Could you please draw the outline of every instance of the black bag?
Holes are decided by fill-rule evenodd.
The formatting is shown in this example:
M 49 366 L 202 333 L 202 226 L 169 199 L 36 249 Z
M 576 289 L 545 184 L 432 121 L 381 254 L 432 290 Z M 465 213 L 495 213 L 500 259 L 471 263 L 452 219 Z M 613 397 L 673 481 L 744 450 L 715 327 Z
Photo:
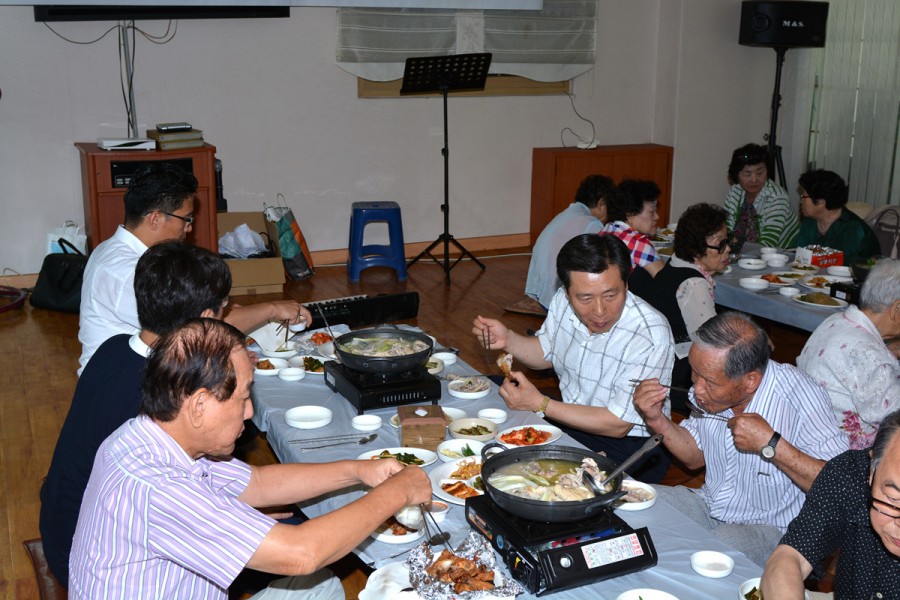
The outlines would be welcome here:
M 64 253 L 46 254 L 30 299 L 32 306 L 38 308 L 74 313 L 78 313 L 80 309 L 81 291 L 84 272 L 88 258 L 66 239 L 60 238 L 59 243 Z

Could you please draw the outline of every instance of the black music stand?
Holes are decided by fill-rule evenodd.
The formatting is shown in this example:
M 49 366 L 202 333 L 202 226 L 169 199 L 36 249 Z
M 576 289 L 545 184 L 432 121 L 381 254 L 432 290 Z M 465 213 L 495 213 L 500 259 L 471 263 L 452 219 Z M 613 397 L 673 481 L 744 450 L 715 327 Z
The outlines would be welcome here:
M 442 151 L 444 162 L 444 199 L 441 208 L 444 219 L 444 229 L 442 234 L 424 250 L 407 264 L 409 268 L 426 255 L 439 265 L 442 263 L 430 252 L 443 241 L 444 251 L 443 266 L 446 286 L 450 284 L 450 270 L 468 255 L 484 271 L 485 266 L 449 233 L 449 160 L 448 137 L 448 92 L 463 90 L 480 90 L 484 88 L 492 56 L 490 53 L 477 53 L 445 56 L 415 57 L 406 60 L 401 90 L 401 94 L 409 94 L 441 92 L 443 99 L 444 144 Z M 451 243 L 462 253 L 451 265 L 449 259 L 449 247 Z

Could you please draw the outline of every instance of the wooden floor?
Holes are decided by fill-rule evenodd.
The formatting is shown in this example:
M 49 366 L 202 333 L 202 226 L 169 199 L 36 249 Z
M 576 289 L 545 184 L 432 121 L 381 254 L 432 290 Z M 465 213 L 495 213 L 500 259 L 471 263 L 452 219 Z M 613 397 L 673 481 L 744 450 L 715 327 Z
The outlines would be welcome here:
M 0 545 L 0 599 L 38 599 L 34 575 L 21 541 L 38 536 L 39 489 L 47 468 L 76 383 L 75 373 L 80 350 L 77 338 L 78 316 L 27 308 L 0 314 Z M 522 332 L 539 328 L 542 318 L 504 312 L 503 308 L 522 299 L 529 255 L 512 255 L 497 257 L 481 257 L 488 268 L 482 272 L 471 260 L 459 263 L 451 272 L 452 285 L 445 286 L 443 268 L 427 260 L 411 267 L 407 282 L 398 282 L 392 270 L 377 268 L 364 271 L 359 284 L 348 283 L 345 267 L 320 267 L 311 279 L 285 285 L 285 295 L 302 302 L 354 295 L 419 291 L 421 301 L 418 319 L 412 322 L 447 345 L 459 348 L 463 360 L 480 369 L 486 360 L 477 340 L 470 332 L 471 322 L 477 314 L 502 318 L 511 329 Z M 365 577 L 352 561 L 344 561 L 340 566 L 350 598 L 354 598 Z M 667 482 L 697 486 L 703 477 L 673 469 Z M 263 462 L 274 459 L 263 439 L 250 451 L 251 460 Z M 233 303 L 251 303 L 281 296 L 233 297 Z M 545 376 L 536 380 L 537 385 L 552 391 L 556 379 Z M 800 347 L 789 349 L 782 360 L 792 361 Z M 790 344 L 802 343 L 802 336 Z M 486 372 L 495 373 L 490 367 L 484 366 Z

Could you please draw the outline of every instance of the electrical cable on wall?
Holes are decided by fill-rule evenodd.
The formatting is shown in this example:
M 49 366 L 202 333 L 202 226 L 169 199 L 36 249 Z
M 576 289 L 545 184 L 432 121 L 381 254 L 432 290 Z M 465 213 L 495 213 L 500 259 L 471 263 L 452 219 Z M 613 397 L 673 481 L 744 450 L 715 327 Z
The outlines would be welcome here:
M 587 149 L 594 148 L 599 144 L 596 138 L 596 131 L 594 123 L 580 114 L 575 106 L 573 93 L 566 93 L 569 99 L 574 113 L 582 120 L 590 124 L 592 131 L 590 139 L 585 138 L 577 133 L 569 127 L 563 128 L 560 133 L 561 143 L 562 147 L 571 147 L 565 143 L 564 135 L 567 131 L 578 139 L 577 148 Z
M 177 21 L 169 19 L 164 34 L 157 36 L 136 27 L 134 20 L 121 21 L 108 29 L 101 35 L 95 39 L 88 41 L 79 41 L 68 38 L 55 30 L 47 22 L 43 23 L 53 34 L 67 42 L 80 45 L 87 45 L 97 43 L 113 31 L 117 31 L 119 39 L 118 44 L 120 87 L 125 108 L 127 124 L 127 132 L 129 139 L 138 137 L 137 119 L 134 95 L 134 71 L 136 48 L 136 42 L 135 33 L 139 33 L 147 40 L 155 44 L 164 44 L 174 39 L 177 32 Z

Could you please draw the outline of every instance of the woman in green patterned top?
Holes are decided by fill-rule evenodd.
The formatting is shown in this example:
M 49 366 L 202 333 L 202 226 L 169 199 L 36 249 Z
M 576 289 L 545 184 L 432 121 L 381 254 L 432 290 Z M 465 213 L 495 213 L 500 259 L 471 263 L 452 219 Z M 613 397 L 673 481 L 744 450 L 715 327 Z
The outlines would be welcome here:
M 727 227 L 733 232 L 737 247 L 744 242 L 756 242 L 766 247 L 786 248 L 791 246 L 798 229 L 798 218 L 792 206 L 787 192 L 768 178 L 768 153 L 766 147 L 755 144 L 747 144 L 734 151 L 728 171 L 729 179 L 733 185 L 725 201 L 724 206 L 728 214 Z

